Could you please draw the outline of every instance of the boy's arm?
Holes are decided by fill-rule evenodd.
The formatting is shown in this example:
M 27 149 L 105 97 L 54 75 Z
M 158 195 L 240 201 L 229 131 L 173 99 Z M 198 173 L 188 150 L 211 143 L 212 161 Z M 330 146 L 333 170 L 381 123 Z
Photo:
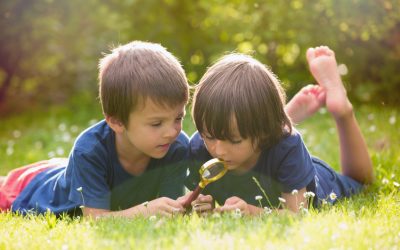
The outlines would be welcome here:
M 128 209 L 117 211 L 112 211 L 105 209 L 86 207 L 82 208 L 83 215 L 92 217 L 96 218 L 103 217 L 121 217 L 130 218 L 140 216 L 148 217 L 153 215 L 172 216 L 179 213 L 183 213 L 184 209 L 180 202 L 174 200 L 166 197 L 161 197 L 148 202 L 143 203 L 135 206 Z

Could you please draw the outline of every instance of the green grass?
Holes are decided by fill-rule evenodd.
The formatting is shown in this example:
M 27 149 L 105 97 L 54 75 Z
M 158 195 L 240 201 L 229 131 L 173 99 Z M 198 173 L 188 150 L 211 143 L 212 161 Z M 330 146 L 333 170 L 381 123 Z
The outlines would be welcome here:
M 94 220 L 79 218 L 57 218 L 50 214 L 26 217 L 5 213 L 0 213 L 0 249 L 166 249 L 216 249 L 331 249 L 400 249 L 400 197 L 399 193 L 400 173 L 400 135 L 397 130 L 400 122 L 399 111 L 389 108 L 357 107 L 356 114 L 364 133 L 375 168 L 376 181 L 362 193 L 349 199 L 344 200 L 333 206 L 328 206 L 318 211 L 310 210 L 309 213 L 295 216 L 288 214 L 279 215 L 272 214 L 255 217 L 240 217 L 230 214 L 201 217 L 194 215 L 171 218 L 162 218 L 108 219 Z M 39 110 L 1 120 L 0 127 L 0 174 L 6 174 L 10 169 L 39 160 L 55 157 L 67 156 L 75 138 L 80 132 L 95 121 L 102 119 L 101 111 L 97 101 L 88 96 L 74 99 L 67 106 L 50 108 L 43 112 Z M 321 112 L 298 127 L 310 151 L 331 164 L 334 168 L 339 169 L 339 157 L 337 136 L 334 124 L 327 113 Z M 189 135 L 195 130 L 188 116 L 184 126 Z

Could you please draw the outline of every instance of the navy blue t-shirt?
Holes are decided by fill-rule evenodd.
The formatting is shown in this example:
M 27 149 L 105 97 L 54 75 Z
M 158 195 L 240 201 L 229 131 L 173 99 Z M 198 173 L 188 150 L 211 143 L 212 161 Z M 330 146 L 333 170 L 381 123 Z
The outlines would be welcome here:
M 361 185 L 349 177 L 340 175 L 333 170 L 324 162 L 310 155 L 299 133 L 295 129 L 293 133 L 282 138 L 278 144 L 262 151 L 256 164 L 251 170 L 243 174 L 239 174 L 229 170 L 221 179 L 207 185 L 202 193 L 212 195 L 215 200 L 222 206 L 226 199 L 235 195 L 250 204 L 259 206 L 259 201 L 255 200 L 256 196 L 260 195 L 264 197 L 263 190 L 268 198 L 269 202 L 265 198 L 261 200 L 263 206 L 279 206 L 279 199 L 282 193 L 291 193 L 294 189 L 299 190 L 303 188 L 315 193 L 317 197 L 315 204 L 319 201 L 326 198 L 329 203 L 329 193 L 334 192 L 338 197 L 347 196 L 360 190 Z M 195 188 L 199 181 L 199 170 L 201 165 L 212 158 L 206 148 L 203 140 L 197 131 L 190 139 L 189 152 L 189 174 L 186 179 L 185 184 L 191 191 Z M 256 184 L 255 177 L 260 184 L 261 188 Z
M 42 213 L 49 209 L 56 214 L 65 213 L 79 214 L 81 205 L 93 208 L 113 210 L 122 210 L 155 198 L 165 196 L 175 199 L 183 194 L 184 180 L 187 168 L 183 164 L 183 160 L 187 154 L 189 141 L 187 135 L 181 132 L 177 139 L 171 146 L 166 156 L 161 159 L 151 159 L 144 173 L 136 177 L 125 171 L 119 161 L 115 146 L 115 134 L 104 120 L 82 132 L 77 139 L 70 154 L 69 159 L 66 165 L 47 170 L 37 175 L 24 189 L 13 203 L 12 210 L 24 213 L 31 211 Z M 82 188 L 81 193 L 77 190 Z

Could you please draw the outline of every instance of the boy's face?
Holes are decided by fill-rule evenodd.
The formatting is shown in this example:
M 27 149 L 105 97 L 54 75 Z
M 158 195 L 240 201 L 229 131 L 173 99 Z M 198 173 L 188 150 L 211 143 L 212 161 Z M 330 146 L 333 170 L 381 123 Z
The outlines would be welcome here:
M 260 155 L 260 149 L 254 145 L 250 138 L 244 139 L 241 137 L 236 124 L 235 119 L 232 129 L 233 135 L 234 140 L 219 140 L 212 137 L 206 130 L 201 135 L 204 141 L 208 151 L 214 158 L 218 158 L 222 159 L 226 162 L 228 170 L 246 171 L 250 169 L 256 164 L 258 159 Z
M 154 158 L 161 158 L 166 155 L 171 145 L 176 139 L 182 129 L 182 124 L 185 113 L 185 105 L 184 103 L 173 108 L 165 106 L 165 107 L 156 104 L 148 97 L 143 106 L 139 108 L 130 114 L 128 126 L 125 129 L 123 135 L 128 146 L 132 147 L 132 149 Z

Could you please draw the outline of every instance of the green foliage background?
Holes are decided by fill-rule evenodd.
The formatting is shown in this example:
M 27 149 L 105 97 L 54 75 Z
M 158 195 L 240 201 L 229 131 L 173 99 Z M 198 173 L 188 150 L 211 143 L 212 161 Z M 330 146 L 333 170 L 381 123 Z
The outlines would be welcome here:
M 191 82 L 196 83 L 209 65 L 219 56 L 230 51 L 251 53 L 260 60 L 271 67 L 285 85 L 290 96 L 306 83 L 312 81 L 305 62 L 305 51 L 309 46 L 328 45 L 335 51 L 339 62 L 347 65 L 348 73 L 344 79 L 352 99 L 361 102 L 369 102 L 376 105 L 397 104 L 399 100 L 396 95 L 400 89 L 400 38 L 400 0 L 267 0 L 263 1 L 247 0 L 200 0 L 196 1 L 174 0 L 65 0 L 5 0 L 0 2 L 0 103 L 9 111 L 23 103 L 63 103 L 80 91 L 97 92 L 97 63 L 103 52 L 108 52 L 110 46 L 126 43 L 132 40 L 143 40 L 161 43 L 181 60 Z

